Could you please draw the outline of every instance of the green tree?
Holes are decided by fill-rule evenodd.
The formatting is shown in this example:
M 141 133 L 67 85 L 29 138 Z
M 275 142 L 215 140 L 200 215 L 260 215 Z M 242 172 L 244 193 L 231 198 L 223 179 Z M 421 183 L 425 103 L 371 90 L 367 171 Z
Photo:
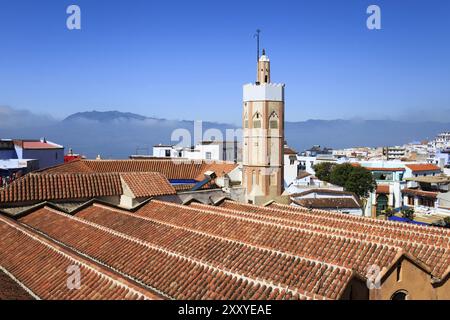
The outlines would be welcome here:
M 413 220 L 415 216 L 414 213 L 414 209 L 412 208 L 409 208 L 402 210 L 402 214 L 403 218 L 411 220 Z
M 335 164 L 331 162 L 323 162 L 321 163 L 315 164 L 313 168 L 315 172 L 315 176 L 319 179 L 323 181 L 330 182 L 330 178 L 331 172 Z
M 346 191 L 352 192 L 359 196 L 359 197 L 366 198 L 368 197 L 370 193 L 374 191 L 376 187 L 376 183 L 374 178 L 370 171 L 362 167 L 353 167 L 352 165 L 349 173 L 346 172 L 350 169 L 347 166 L 341 170 L 341 176 L 343 179 L 346 175 L 346 179 L 343 186 Z M 332 176 L 334 172 L 333 169 Z
M 332 169 L 330 175 L 330 182 L 333 184 L 340 186 L 345 187 L 346 184 L 349 178 L 350 174 L 356 167 L 355 167 L 348 163 L 344 163 L 344 164 L 335 165 Z
M 450 217 L 445 217 L 443 220 L 444 224 L 445 222 L 445 227 L 450 228 Z

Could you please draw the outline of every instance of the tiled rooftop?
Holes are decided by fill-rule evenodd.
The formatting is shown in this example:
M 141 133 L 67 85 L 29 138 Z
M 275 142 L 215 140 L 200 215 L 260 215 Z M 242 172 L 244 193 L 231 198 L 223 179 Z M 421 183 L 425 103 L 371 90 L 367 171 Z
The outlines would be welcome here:
M 383 221 L 320 210 L 311 210 L 273 203 L 266 208 L 224 200 L 216 207 L 192 202 L 187 206 L 157 200 L 153 200 L 131 212 L 96 202 L 78 209 L 70 215 L 47 206 L 37 208 L 18 220 L 28 228 L 5 218 L 0 219 L 0 263 L 16 278 L 39 297 L 51 297 L 47 286 L 37 280 L 33 281 L 14 266 L 23 265 L 23 258 L 32 261 L 31 268 L 45 274 L 50 265 L 64 270 L 64 259 L 58 258 L 61 251 L 72 259 L 82 259 L 81 264 L 98 267 L 97 271 L 117 276 L 125 287 L 138 292 L 127 296 L 142 298 L 138 293 L 147 292 L 151 298 L 182 299 L 340 299 L 352 281 L 363 281 L 369 267 L 376 264 L 384 271 L 395 265 L 400 257 L 407 254 L 430 270 L 433 281 L 443 281 L 450 271 L 450 230 Z M 105 288 L 99 294 L 107 298 L 122 299 L 122 296 L 113 296 Z M 54 291 L 64 298 L 74 298 L 62 289 Z M 40 254 L 50 255 L 46 262 L 37 259 Z M 78 298 L 91 298 L 86 290 L 86 295 L 77 295 Z M 59 272 L 54 281 L 59 281 Z
M 188 242 L 184 245 L 187 240 L 170 233 L 161 238 L 153 239 L 141 233 L 140 237 L 133 233 L 132 228 L 125 230 L 118 231 L 79 217 L 75 217 L 46 208 L 43 208 L 21 219 L 22 223 L 26 224 L 53 239 L 101 264 L 155 292 L 169 299 L 282 299 L 323 297 L 305 294 L 292 288 L 269 282 L 265 279 L 245 274 L 243 270 L 235 268 L 228 268 L 215 263 L 211 259 L 215 256 L 214 252 L 218 252 L 227 248 L 210 248 L 211 252 L 202 259 L 191 252 L 201 249 Z M 311 272 L 320 274 L 325 271 L 323 266 L 319 267 L 317 263 L 303 262 Z M 351 274 L 349 270 L 341 270 L 345 274 Z M 235 248 L 232 254 L 238 254 Z M 342 281 L 339 276 L 337 280 Z M 291 260 L 286 259 L 285 263 Z M 173 246 L 178 243 L 178 247 Z
M 105 173 L 118 172 L 160 172 L 168 179 L 194 179 L 200 181 L 204 179 L 204 173 L 207 171 L 214 171 L 218 177 L 223 176 L 223 173 L 228 173 L 237 167 L 237 164 L 225 162 L 215 162 L 209 163 L 205 162 L 180 159 L 148 159 L 146 160 L 77 160 L 47 169 L 42 172 L 51 173 L 71 172 L 74 173 L 101 172 Z
M 433 164 L 407 164 L 409 165 L 405 165 L 414 172 L 429 171 L 441 171 L 441 168 Z
M 0 217 L 0 264 L 4 272 L 8 273 L 10 279 L 35 299 L 113 299 L 160 299 L 158 295 L 142 288 L 118 275 L 103 269 L 94 263 L 81 258 L 56 244 L 4 217 Z M 71 290 L 67 284 L 68 275 L 67 271 L 69 266 L 78 266 L 80 270 L 80 288 Z
M 52 174 L 34 173 L 29 174 L 15 181 L 6 187 L 0 190 L 0 203 L 31 202 L 77 199 L 101 197 L 114 196 L 119 196 L 123 194 L 121 178 L 122 178 L 136 197 L 146 197 L 170 194 L 175 194 L 176 192 L 169 182 L 162 174 L 153 172 L 145 172 L 143 173 L 56 173 Z

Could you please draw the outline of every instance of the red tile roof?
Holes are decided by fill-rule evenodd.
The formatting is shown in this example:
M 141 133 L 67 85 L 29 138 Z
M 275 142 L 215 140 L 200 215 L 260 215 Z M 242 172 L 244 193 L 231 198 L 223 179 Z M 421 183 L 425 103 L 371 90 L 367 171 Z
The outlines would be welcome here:
M 205 238 L 198 234 L 191 240 L 198 239 L 190 245 L 182 245 L 187 242 L 179 228 L 172 228 L 172 232 L 167 233 L 156 230 L 151 224 L 130 215 L 126 216 L 118 215 L 118 211 L 111 213 L 103 220 L 96 210 L 90 214 L 85 212 L 76 217 L 43 208 L 21 219 L 22 222 L 42 232 L 52 239 L 56 240 L 98 262 L 169 299 L 274 299 L 313 298 L 317 296 L 305 294 L 289 287 L 278 285 L 279 281 L 269 282 L 265 278 L 254 275 L 251 271 L 241 266 L 245 257 L 229 259 L 228 264 L 233 264 L 234 268 L 228 268 L 214 260 L 214 254 L 231 246 L 227 242 L 223 242 L 221 247 L 209 246 L 205 252 Z M 295 266 L 303 262 L 310 274 L 331 275 L 339 282 L 345 281 L 344 276 L 351 276 L 351 271 L 335 269 L 328 270 L 315 263 L 300 260 L 293 264 L 291 258 L 272 254 L 271 258 L 289 263 L 293 269 L 291 275 L 295 274 Z M 267 261 L 259 257 L 265 252 L 259 249 L 259 255 L 253 255 L 254 263 L 260 264 Z M 239 254 L 239 247 L 229 252 L 234 255 Z M 296 274 L 305 277 L 300 272 Z M 122 228 L 118 225 L 125 223 Z M 311 288 L 316 284 L 311 283 Z
M 0 190 L 0 203 L 46 201 L 68 199 L 79 199 L 118 195 L 122 195 L 122 187 L 119 174 L 106 173 L 98 174 L 41 174 L 31 173 L 15 181 L 6 187 Z
M 417 189 L 412 189 L 408 188 L 401 191 L 403 192 L 401 193 L 405 194 L 418 196 L 431 198 L 436 199 L 438 195 L 438 192 L 435 192 L 425 191 Z
M 121 299 L 160 299 L 159 295 L 150 291 L 140 288 L 138 284 L 130 281 L 99 266 L 95 263 L 78 256 L 56 244 L 4 217 L 0 217 L 0 266 L 7 271 L 13 281 L 35 299 L 55 299 L 59 300 L 72 299 Z M 80 269 L 81 275 L 79 289 L 68 289 L 68 268 L 72 266 L 76 266 Z
M 443 281 L 448 273 L 450 261 L 450 230 L 410 225 L 360 217 L 320 210 L 310 210 L 285 205 L 273 204 L 268 207 L 261 207 L 224 200 L 219 207 L 193 203 L 188 206 L 153 200 L 133 213 L 99 204 L 93 204 L 80 210 L 73 216 L 48 208 L 36 209 L 19 221 L 66 247 L 81 253 L 89 260 L 95 261 L 107 270 L 111 270 L 166 298 L 181 299 L 340 299 L 352 280 L 365 281 L 358 274 L 366 275 L 368 266 L 375 264 L 388 271 L 405 253 L 424 264 L 434 281 Z M 22 252 L 20 247 L 5 247 L 6 251 Z M 0 245 L 0 265 L 2 261 L 2 254 Z M 14 262 L 14 256 L 7 258 Z
M 214 171 L 218 177 L 222 177 L 224 173 L 228 173 L 237 167 L 238 164 L 226 162 L 215 162 L 209 163 L 205 161 L 196 161 L 180 159 L 149 159 L 145 160 L 77 160 L 61 165 L 44 170 L 45 173 L 82 172 L 112 173 L 113 172 L 160 172 L 169 179 L 194 179 L 200 181 L 204 179 L 204 173 L 207 171 Z
M 376 192 L 378 194 L 388 194 L 390 193 L 390 189 L 389 185 L 377 185 Z
M 271 221 L 288 226 L 294 226 L 318 232 L 324 232 L 344 237 L 348 239 L 357 239 L 375 244 L 384 244 L 409 253 L 431 267 L 435 275 L 442 276 L 446 271 L 450 262 L 450 229 L 427 227 L 373 219 L 334 212 L 319 210 L 310 211 L 302 208 L 272 203 L 269 207 L 260 207 L 237 203 L 225 200 L 220 206 L 251 216 L 263 220 Z
M 20 284 L 16 282 L 18 281 L 14 279 L 9 275 L 7 274 L 2 266 L 0 266 L 0 300 L 32 300 L 35 298 Z
M 409 165 L 405 165 L 414 172 L 429 171 L 441 171 L 441 168 L 435 165 L 431 164 L 407 164 Z
M 0 203 L 29 202 L 36 202 L 57 200 L 82 199 L 90 199 L 98 197 L 119 196 L 123 194 L 121 178 L 122 178 L 136 197 L 145 197 L 175 194 L 176 192 L 169 182 L 162 174 L 149 172 L 145 173 L 133 173 L 59 173 L 51 174 L 33 173 L 26 175 L 0 190 Z
M 166 178 L 165 176 L 158 172 L 137 172 L 132 173 L 121 173 L 120 175 L 133 194 L 136 198 L 145 197 L 157 196 L 162 195 L 171 195 L 176 193 L 175 189 Z
M 51 144 L 46 142 L 36 141 L 22 141 L 21 144 L 22 148 L 25 149 L 64 149 L 62 148 L 64 147 L 53 144 Z

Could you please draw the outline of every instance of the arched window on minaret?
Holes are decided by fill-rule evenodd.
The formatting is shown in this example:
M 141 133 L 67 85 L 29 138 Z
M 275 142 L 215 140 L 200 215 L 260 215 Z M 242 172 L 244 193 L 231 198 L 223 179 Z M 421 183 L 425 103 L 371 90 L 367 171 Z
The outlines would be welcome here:
M 278 129 L 279 127 L 279 119 L 277 113 L 274 111 L 273 111 L 270 116 L 269 119 L 269 128 L 272 129 Z
M 256 112 L 253 117 L 253 128 L 261 128 L 261 121 L 262 117 L 260 113 L 258 112 Z

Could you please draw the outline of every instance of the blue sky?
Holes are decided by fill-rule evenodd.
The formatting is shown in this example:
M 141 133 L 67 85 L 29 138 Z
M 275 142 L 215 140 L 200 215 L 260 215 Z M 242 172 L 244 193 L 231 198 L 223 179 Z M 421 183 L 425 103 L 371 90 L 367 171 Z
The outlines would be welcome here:
M 272 81 L 286 83 L 286 120 L 353 118 L 378 119 L 416 119 L 449 120 L 450 116 L 450 0 L 322 0 L 264 1 L 236 0 L 220 1 L 208 0 L 174 1 L 114 0 L 53 0 L 0 0 L 0 105 L 47 114 L 62 118 L 74 112 L 92 110 L 118 110 L 171 119 L 198 119 L 240 123 L 242 84 L 255 81 L 255 51 L 254 30 L 260 27 L 262 47 L 266 48 L 272 63 Z M 80 5 L 82 13 L 82 31 L 69 31 L 66 27 L 66 7 L 71 4 Z M 371 4 L 380 5 L 382 14 L 382 30 L 371 31 L 366 28 L 366 9 Z

